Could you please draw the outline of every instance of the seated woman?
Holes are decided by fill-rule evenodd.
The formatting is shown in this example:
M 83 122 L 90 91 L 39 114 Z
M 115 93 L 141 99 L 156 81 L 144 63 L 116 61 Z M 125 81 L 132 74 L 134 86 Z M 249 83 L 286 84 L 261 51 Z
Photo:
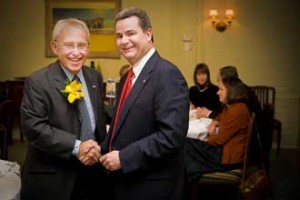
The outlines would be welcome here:
M 218 99 L 218 94 L 217 96 L 218 88 L 218 87 L 211 82 L 210 77 L 210 72 L 207 64 L 203 63 L 201 63 L 195 66 L 193 78 L 195 85 L 190 88 L 190 95 L 191 109 L 196 109 L 196 114 L 198 118 L 204 117 L 215 118 L 221 112 L 222 108 L 222 107 Z
M 249 100 L 248 98 L 247 106 L 250 112 L 255 114 L 255 118 L 254 125 L 255 123 L 252 135 L 259 135 L 264 154 L 266 160 L 265 163 L 268 164 L 269 156 L 269 151 L 270 147 L 269 136 L 268 134 L 262 134 L 269 132 L 265 129 L 267 128 L 266 124 L 268 124 L 268 117 L 264 116 L 267 114 L 263 112 L 258 98 L 256 95 L 249 86 L 244 83 L 247 88 L 248 92 Z M 236 67 L 232 66 L 223 66 L 225 67 L 220 68 L 217 79 L 219 80 L 234 79 L 239 79 L 239 75 Z M 260 157 L 258 156 L 260 153 L 259 141 L 258 141 L 257 137 L 252 137 L 250 151 L 250 165 L 261 164 Z
M 248 128 L 248 124 L 251 117 L 246 104 L 248 97 L 247 89 L 243 83 L 238 79 L 227 79 L 223 81 L 219 81 L 219 89 L 218 93 L 220 102 L 224 105 L 221 114 L 215 119 L 211 123 L 208 127 L 208 136 L 206 141 L 202 141 L 188 138 L 187 139 L 184 149 L 187 172 L 189 182 L 196 180 L 204 173 L 220 171 L 225 171 L 238 168 L 242 166 L 246 141 L 246 136 Z

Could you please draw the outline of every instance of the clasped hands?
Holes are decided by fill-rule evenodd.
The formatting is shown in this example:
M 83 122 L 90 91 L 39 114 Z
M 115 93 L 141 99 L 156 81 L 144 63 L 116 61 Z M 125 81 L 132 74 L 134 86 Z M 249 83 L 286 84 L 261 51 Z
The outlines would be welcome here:
M 114 150 L 104 155 L 101 155 L 101 148 L 96 141 L 92 140 L 88 140 L 81 143 L 79 147 L 79 151 L 77 156 L 80 161 L 85 165 L 89 166 L 99 162 L 109 171 L 113 171 L 121 169 L 121 165 L 119 157 L 119 151 Z
M 101 149 L 97 142 L 93 140 L 86 140 L 88 141 L 81 142 L 79 148 L 79 150 L 77 156 L 80 161 L 85 165 L 92 165 L 98 162 L 101 156 L 100 151 L 101 153 Z
M 198 107 L 197 106 L 196 111 L 197 118 L 208 117 L 210 110 L 205 107 Z

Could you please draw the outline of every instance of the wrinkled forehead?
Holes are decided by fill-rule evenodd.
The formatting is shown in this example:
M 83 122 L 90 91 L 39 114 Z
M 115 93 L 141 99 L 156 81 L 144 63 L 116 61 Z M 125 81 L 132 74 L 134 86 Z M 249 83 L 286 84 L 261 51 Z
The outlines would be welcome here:
M 85 31 L 81 29 L 75 28 L 70 28 L 68 29 L 63 29 L 60 33 L 57 39 L 61 41 L 66 40 L 73 40 L 83 42 L 89 42 L 88 33 Z

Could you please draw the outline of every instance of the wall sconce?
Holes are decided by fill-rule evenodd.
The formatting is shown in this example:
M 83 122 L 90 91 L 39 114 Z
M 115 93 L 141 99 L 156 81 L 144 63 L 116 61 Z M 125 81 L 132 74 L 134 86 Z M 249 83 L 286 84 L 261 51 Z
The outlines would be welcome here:
M 211 21 L 213 25 L 214 26 L 215 26 L 217 31 L 222 32 L 223 32 L 230 26 L 233 21 L 234 15 L 234 10 L 232 9 L 227 9 L 225 12 L 225 19 L 223 20 L 219 20 L 218 17 L 218 11 L 215 9 L 211 9 L 209 12 L 209 16 Z

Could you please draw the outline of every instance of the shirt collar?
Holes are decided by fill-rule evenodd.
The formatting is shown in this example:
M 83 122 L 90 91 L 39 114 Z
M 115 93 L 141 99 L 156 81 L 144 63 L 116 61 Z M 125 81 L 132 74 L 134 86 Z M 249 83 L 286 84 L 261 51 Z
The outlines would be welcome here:
M 74 73 L 73 75 L 69 70 L 64 67 L 62 63 L 60 63 L 61 67 L 65 73 L 67 77 L 70 81 L 72 81 L 74 77 Z M 78 79 L 83 80 L 84 79 L 82 69 L 80 69 L 80 70 L 76 75 L 80 78 Z
M 144 57 L 143 57 L 135 64 L 133 66 L 134 77 L 137 78 L 141 72 L 144 67 L 146 63 L 155 52 L 155 48 L 153 46 Z

